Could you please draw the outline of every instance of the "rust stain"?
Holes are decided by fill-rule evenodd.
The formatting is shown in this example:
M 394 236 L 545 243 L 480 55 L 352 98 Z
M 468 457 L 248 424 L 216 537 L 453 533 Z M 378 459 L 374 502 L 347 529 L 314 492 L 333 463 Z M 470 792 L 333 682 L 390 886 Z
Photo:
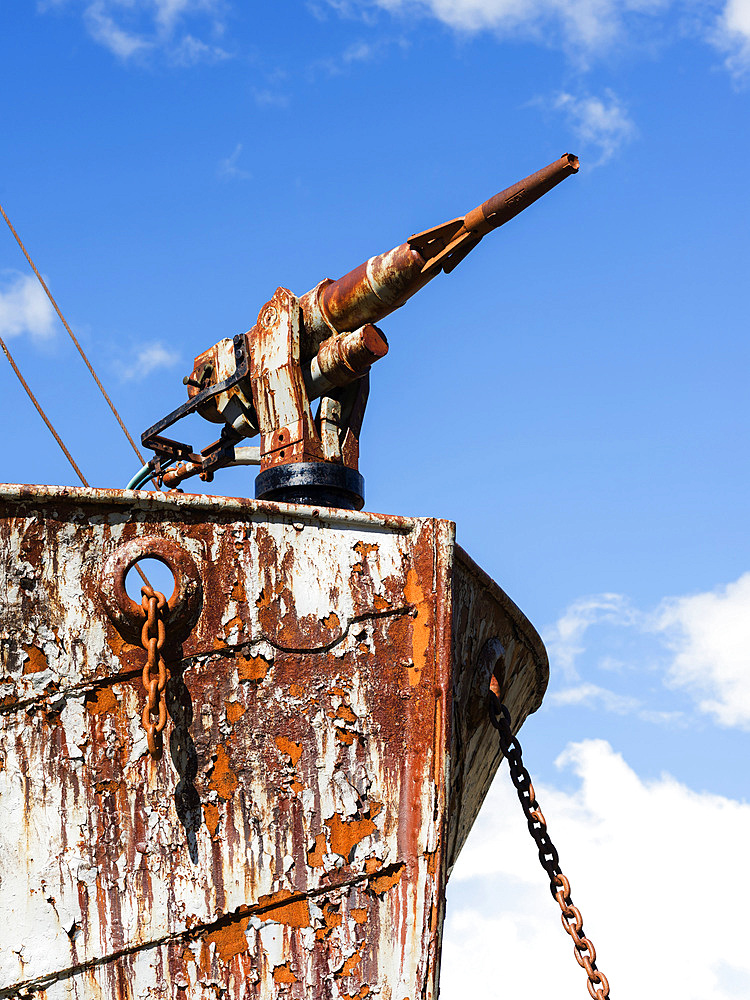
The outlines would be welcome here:
M 362 942 L 357 949 L 355 953 L 346 960 L 340 970 L 335 973 L 335 978 L 345 978 L 352 975 L 354 970 L 361 960 L 361 954 L 365 946 L 365 942 Z
M 209 803 L 204 803 L 203 808 L 204 818 L 206 825 L 211 837 L 215 837 L 218 826 L 220 817 L 219 809 L 216 805 Z
M 336 717 L 348 722 L 353 723 L 357 721 L 357 717 L 349 706 L 341 705 L 336 712 Z
M 246 594 L 243 580 L 237 580 L 231 591 L 231 599 L 238 602 L 245 602 L 246 598 Z
M 331 612 L 328 616 L 322 619 L 322 624 L 328 629 L 333 631 L 336 630 L 340 630 L 341 625 L 339 617 L 335 612 Z
M 245 932 L 249 922 L 249 917 L 244 917 L 230 922 L 230 923 L 207 934 L 204 939 L 207 944 L 214 944 L 222 962 L 227 963 L 237 955 L 247 951 L 249 946 Z
M 295 683 L 290 685 L 289 691 L 291 698 L 300 698 L 304 697 L 306 693 L 305 689 L 301 686 Z
M 342 743 L 346 745 L 352 745 L 355 738 L 354 734 L 345 730 L 337 729 L 336 734 L 337 739 Z
M 304 927 L 310 925 L 310 914 L 308 902 L 305 898 L 284 902 L 294 894 L 288 890 L 279 890 L 278 892 L 267 895 L 261 896 L 258 901 L 257 909 L 262 911 L 259 915 L 262 920 L 278 922 L 293 927 Z
M 365 864 L 365 870 L 366 874 L 371 874 L 379 869 L 380 865 L 380 861 L 375 857 L 371 857 L 366 859 Z
M 86 696 L 85 705 L 90 714 L 97 715 L 117 712 L 119 708 L 119 704 L 111 687 L 99 688 L 96 692 L 91 692 Z
M 285 984 L 293 984 L 299 981 L 291 970 L 288 962 L 286 963 L 275 967 L 273 973 L 273 978 L 275 982 Z
M 232 631 L 236 628 L 242 631 L 243 621 L 239 616 L 235 616 L 227 622 L 224 628 L 224 632 L 225 636 L 229 636 Z
M 241 654 L 237 658 L 238 676 L 240 681 L 260 682 L 265 678 L 270 667 L 270 663 L 261 655 L 248 657 Z
M 314 848 L 307 851 L 307 862 L 309 867 L 322 867 L 324 855 L 326 854 L 326 836 L 324 832 L 316 836 Z
M 238 780 L 235 773 L 231 770 L 226 750 L 222 744 L 218 744 L 214 756 L 214 761 L 209 784 L 210 789 L 216 791 L 221 799 L 228 800 L 233 794 L 238 786 Z
M 378 544 L 359 541 L 354 545 L 354 549 L 361 558 L 352 566 L 352 573 L 364 573 L 364 563 L 371 552 L 378 552 Z
M 278 749 L 284 754 L 288 755 L 294 768 L 297 764 L 302 754 L 302 744 L 293 741 L 283 736 L 279 736 L 275 738 L 275 743 Z
M 354 919 L 357 924 L 364 924 L 368 918 L 368 910 L 365 908 L 354 908 L 349 911 L 349 915 Z
M 331 852 L 338 854 L 348 860 L 357 844 L 376 830 L 375 823 L 370 819 L 363 819 L 343 820 L 339 814 L 335 814 L 325 821 L 331 832 Z
M 371 991 L 369 985 L 363 985 L 359 991 L 355 994 L 342 994 L 343 1000 L 366 1000 L 366 998 L 370 996 Z
M 41 672 L 48 668 L 48 663 L 45 655 L 43 651 L 34 645 L 22 645 L 21 647 L 27 655 L 28 659 L 23 668 L 23 675 Z
M 404 588 L 404 595 L 407 601 L 415 606 L 417 612 L 413 624 L 412 645 L 413 665 L 409 666 L 407 671 L 410 688 L 419 685 L 420 678 L 427 661 L 427 654 L 430 640 L 429 611 L 429 603 L 424 600 L 424 594 L 416 571 L 412 567 L 407 574 L 406 584 Z
M 225 708 L 227 720 L 233 726 L 245 712 L 245 708 L 239 701 L 225 701 Z
M 333 904 L 327 901 L 323 906 L 323 917 L 325 926 L 316 931 L 316 939 L 323 940 L 330 936 L 334 929 L 341 926 L 343 920 L 339 904 Z
M 370 879 L 368 885 L 371 890 L 377 895 L 382 897 L 385 893 L 391 889 L 400 881 L 404 864 L 399 864 L 392 869 Z

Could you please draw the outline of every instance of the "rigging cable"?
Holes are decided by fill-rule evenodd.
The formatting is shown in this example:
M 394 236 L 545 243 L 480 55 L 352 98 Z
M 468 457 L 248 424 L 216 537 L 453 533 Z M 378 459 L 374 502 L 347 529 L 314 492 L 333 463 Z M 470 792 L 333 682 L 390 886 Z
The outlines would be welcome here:
M 135 453 L 144 465 L 145 460 L 128 431 L 112 401 L 105 390 L 81 346 L 64 317 L 50 291 L 1 205 L 0 212 L 46 294 L 97 385 Z M 158 485 L 154 484 L 158 490 Z
M 65 445 L 48 418 L 19 370 L 4 340 L 0 336 L 0 347 L 6 356 L 13 370 L 27 394 L 81 481 L 84 486 L 89 487 L 88 482 Z M 137 563 L 133 566 L 147 587 L 151 586 L 147 577 Z
M 29 397 L 52 434 L 68 460 L 74 469 L 84 486 L 89 486 L 88 482 L 48 418 L 20 372 L 4 340 L 0 336 L 0 346 L 5 354 L 12 368 Z

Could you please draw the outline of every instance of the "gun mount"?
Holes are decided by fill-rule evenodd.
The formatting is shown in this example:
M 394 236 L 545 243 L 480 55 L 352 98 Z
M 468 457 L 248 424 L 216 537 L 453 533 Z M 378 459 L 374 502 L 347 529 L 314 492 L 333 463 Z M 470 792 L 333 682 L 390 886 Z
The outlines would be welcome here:
M 358 470 L 359 438 L 368 395 L 370 367 L 388 352 L 387 339 L 374 324 L 398 308 L 441 271 L 450 273 L 487 233 L 507 222 L 579 168 L 578 158 L 567 153 L 558 160 L 498 194 L 463 216 L 415 235 L 396 248 L 371 258 L 338 280 L 325 279 L 300 298 L 281 286 L 261 309 L 255 326 L 249 332 L 222 340 L 196 358 L 192 373 L 185 378 L 189 400 L 143 433 L 142 444 L 156 453 L 147 470 L 171 489 L 194 474 L 209 482 L 218 468 L 240 464 L 261 465 L 255 486 L 256 498 L 361 510 L 364 503 L 364 482 Z M 163 431 L 192 412 L 223 426 L 219 439 L 198 453 L 189 445 L 163 436 Z M 260 435 L 260 447 L 239 447 L 240 440 Z M 321 400 L 314 416 L 311 403 Z

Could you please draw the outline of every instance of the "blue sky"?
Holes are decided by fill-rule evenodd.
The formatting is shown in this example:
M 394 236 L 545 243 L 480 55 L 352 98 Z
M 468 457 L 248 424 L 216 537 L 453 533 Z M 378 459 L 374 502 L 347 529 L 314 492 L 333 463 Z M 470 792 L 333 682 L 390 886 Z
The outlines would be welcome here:
M 544 632 L 553 675 L 544 707 L 523 727 L 528 760 L 589 930 L 617 995 L 661 996 L 665 967 L 683 1000 L 748 996 L 747 923 L 732 859 L 750 831 L 746 760 L 750 710 L 750 564 L 747 527 L 747 328 L 750 0 L 675 3 L 668 0 L 321 0 L 263 5 L 217 0 L 2 0 L 4 43 L 0 199 L 135 435 L 183 400 L 182 379 L 197 352 L 250 326 L 279 283 L 298 292 L 467 209 L 569 150 L 581 156 L 581 172 L 482 244 L 452 275 L 439 277 L 403 310 L 382 322 L 392 350 L 375 370 L 362 447 L 368 509 L 447 517 L 457 522 L 459 540 Z M 506 790 L 499 778 L 450 888 L 442 996 L 455 1000 L 472 990 L 492 998 L 521 991 L 526 968 L 564 1000 L 586 989 Z M 9 232 L 0 230 L 0 332 L 93 486 L 124 486 L 138 464 L 41 294 Z M 74 483 L 75 477 L 5 365 L 0 371 L 6 481 Z M 642 897 L 662 953 L 644 954 L 639 930 L 619 913 L 625 872 L 629 899 Z M 230 470 L 215 481 L 216 493 L 252 495 L 252 470 Z M 709 905 L 720 954 L 704 948 L 698 899 Z

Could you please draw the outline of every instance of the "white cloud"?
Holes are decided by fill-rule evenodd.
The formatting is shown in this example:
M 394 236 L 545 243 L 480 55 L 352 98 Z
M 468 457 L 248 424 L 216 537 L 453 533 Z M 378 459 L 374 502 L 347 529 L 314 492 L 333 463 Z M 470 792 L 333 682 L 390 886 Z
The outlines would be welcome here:
M 750 573 L 746 573 L 736 581 L 717 591 L 670 599 L 664 602 L 656 614 L 654 628 L 663 634 L 675 654 L 667 676 L 671 683 L 686 690 L 698 700 L 698 709 L 713 716 L 719 724 L 750 729 Z
M 746 77 L 750 71 L 750 0 L 728 0 L 719 20 L 713 37 L 716 45 L 727 53 L 726 64 L 729 70 L 738 78 Z
M 199 62 L 213 62 L 228 58 L 230 54 L 216 44 L 211 44 L 187 30 L 186 22 L 202 19 L 213 36 L 220 36 L 224 29 L 222 14 L 225 8 L 225 0 L 57 0 L 51 5 L 59 7 L 66 5 L 81 7 L 86 28 L 93 39 L 124 61 L 157 50 L 163 52 L 172 63 L 179 65 L 192 65 Z M 42 11 L 51 4 L 42 5 Z
M 27 332 L 35 342 L 47 340 L 55 335 L 55 314 L 47 296 L 36 278 L 13 271 L 3 271 L 0 277 L 0 335 L 7 339 Z
M 624 144 L 635 135 L 635 127 L 624 106 L 612 91 L 606 90 L 604 97 L 586 96 L 575 96 L 569 93 L 559 93 L 552 103 L 553 108 L 564 113 L 576 137 L 583 143 L 593 146 L 598 152 L 598 158 L 591 166 L 601 165 L 613 157 Z
M 137 350 L 134 360 L 129 364 L 120 365 L 120 377 L 124 380 L 129 380 L 137 378 L 144 378 L 160 368 L 172 368 L 179 362 L 179 355 L 175 352 L 165 348 L 163 344 L 157 342 L 152 344 L 144 345 Z
M 599 968 L 608 976 L 614 996 L 659 1000 L 665 996 L 689 1000 L 733 1000 L 750 995 L 750 952 L 747 948 L 748 921 L 744 882 L 738 870 L 738 847 L 750 838 L 750 804 L 693 790 L 667 775 L 644 782 L 606 741 L 589 740 L 569 745 L 556 766 L 578 777 L 577 787 L 569 792 L 535 781 L 538 798 L 572 887 L 572 897 L 583 913 L 585 930 L 596 947 Z M 526 995 L 554 996 L 556 1000 L 577 1000 L 586 993 L 586 977 L 574 960 L 572 943 L 561 927 L 559 911 L 551 896 L 504 764 L 453 873 L 449 887 L 440 1000 L 460 1000 L 476 994 L 489 1000 Z
M 252 174 L 240 167 L 238 163 L 243 147 L 243 143 L 237 143 L 233 152 L 227 157 L 221 160 L 217 168 L 217 176 L 221 179 L 229 180 L 232 179 L 250 179 Z

